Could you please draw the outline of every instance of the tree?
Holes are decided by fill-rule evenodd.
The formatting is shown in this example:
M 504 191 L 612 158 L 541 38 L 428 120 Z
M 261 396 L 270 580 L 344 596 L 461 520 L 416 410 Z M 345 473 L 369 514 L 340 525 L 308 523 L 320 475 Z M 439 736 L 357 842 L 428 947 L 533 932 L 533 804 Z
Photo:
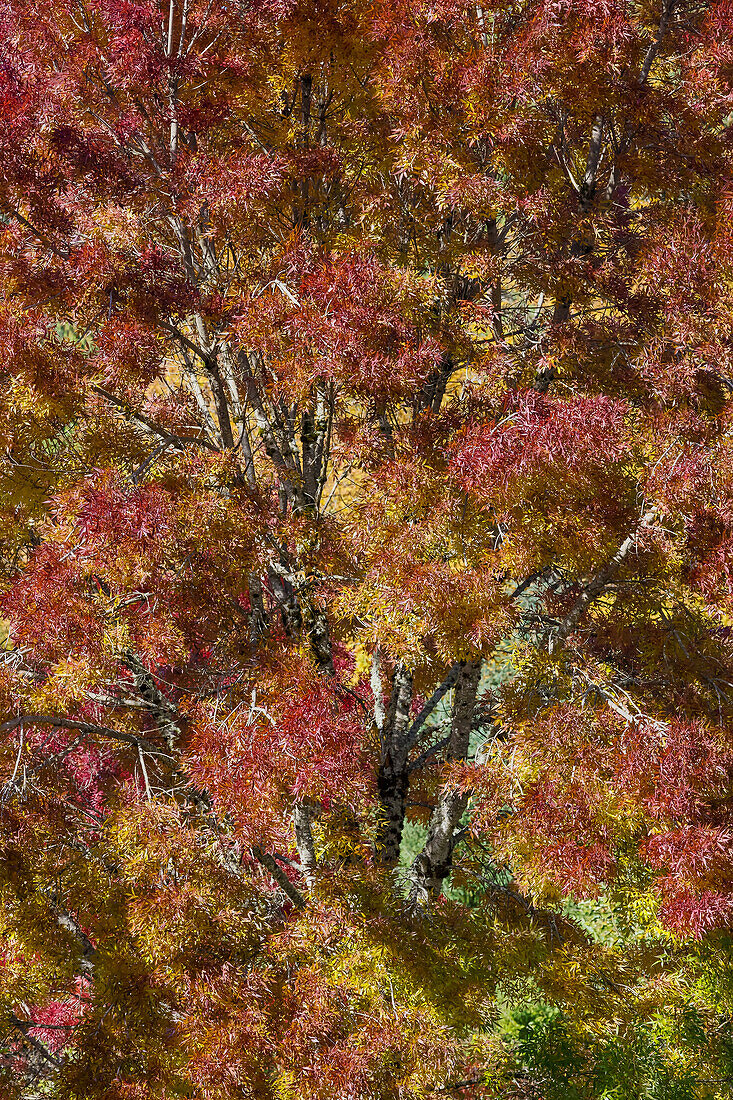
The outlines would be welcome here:
M 1 165 L 2 487 L 2 909 L 0 1078 L 8 1097 L 141 1098 L 632 1097 L 726 1097 L 732 1078 L 730 928 L 733 911 L 733 453 L 732 6 L 728 0 L 374 0 L 87 0 L 3 0 Z

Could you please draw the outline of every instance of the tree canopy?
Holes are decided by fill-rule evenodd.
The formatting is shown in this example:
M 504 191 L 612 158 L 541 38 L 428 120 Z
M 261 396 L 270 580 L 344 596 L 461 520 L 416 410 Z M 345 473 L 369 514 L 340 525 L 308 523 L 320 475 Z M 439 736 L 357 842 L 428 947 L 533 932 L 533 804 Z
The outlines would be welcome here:
M 733 1057 L 733 2 L 717 0 L 0 0 L 0 1089 L 13 1100 L 420 1100 L 447 1095 L 507 1100 L 724 1100 L 732 1095 Z

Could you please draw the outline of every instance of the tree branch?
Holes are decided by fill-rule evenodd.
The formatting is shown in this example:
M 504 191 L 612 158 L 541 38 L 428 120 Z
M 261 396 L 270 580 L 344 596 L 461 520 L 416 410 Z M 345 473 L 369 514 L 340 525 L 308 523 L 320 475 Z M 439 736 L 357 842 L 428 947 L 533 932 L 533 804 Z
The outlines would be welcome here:
M 263 852 L 259 846 L 252 846 L 251 851 L 254 858 L 267 870 L 278 885 L 297 908 L 305 908 L 307 902 L 301 894 L 278 865 L 273 857 L 267 853 Z
M 381 820 L 377 833 L 375 848 L 378 861 L 392 867 L 399 859 L 408 784 L 407 762 L 410 743 L 408 725 L 412 692 L 412 676 L 403 662 L 399 661 L 395 669 L 389 705 L 385 716 L 382 734 L 382 750 L 377 782 L 381 806 Z
M 414 744 L 420 730 L 429 716 L 443 697 L 457 681 L 466 662 L 458 661 L 452 667 L 445 678 L 426 702 L 409 730 L 409 738 L 410 746 Z
M 295 804 L 293 812 L 293 819 L 297 848 L 308 891 L 312 890 L 315 880 L 316 855 L 311 826 L 315 813 L 315 807 L 299 799 Z
M 32 1028 L 39 1025 L 34 1025 L 29 1021 L 25 1021 L 18 1019 L 12 1012 L 9 1017 L 10 1024 L 22 1034 L 24 1039 L 44 1060 L 58 1070 L 63 1065 L 62 1061 L 54 1056 L 45 1045 L 29 1033 Z
M 674 8 L 676 0 L 664 0 L 662 7 L 658 29 L 654 40 L 648 50 L 643 63 L 639 79 L 641 84 L 646 83 L 652 66 L 658 54 Z
M 77 730 L 85 734 L 101 736 L 128 744 L 154 755 L 160 756 L 170 760 L 174 760 L 173 756 L 145 738 L 91 723 L 75 719 L 69 719 L 46 714 L 29 714 L 7 720 L 0 725 L 0 732 L 8 732 L 25 725 L 32 726 L 43 725 L 58 728 Z
M 424 908 L 432 897 L 438 896 L 451 869 L 453 852 L 457 839 L 455 831 L 468 803 L 469 793 L 450 786 L 443 793 L 432 814 L 423 850 L 414 860 L 410 873 L 411 884 L 410 897 L 414 905 Z M 468 754 L 469 742 L 481 673 L 481 658 L 461 663 L 456 688 L 447 756 L 448 760 L 465 760 Z
M 576 627 L 586 611 L 602 594 L 615 577 L 622 563 L 636 544 L 639 534 L 653 523 L 657 515 L 657 508 L 652 508 L 644 514 L 634 532 L 625 539 L 615 554 L 601 571 L 589 583 L 579 597 L 570 612 L 555 630 L 549 634 L 546 645 L 550 654 L 559 650 Z
M 114 395 L 99 385 L 93 384 L 91 389 L 126 414 L 125 416 L 137 421 L 144 430 L 157 436 L 167 443 L 181 447 L 186 443 L 199 445 L 216 452 L 218 448 L 205 437 L 179 436 L 156 424 L 153 420 L 142 413 L 132 408 L 128 403 Z

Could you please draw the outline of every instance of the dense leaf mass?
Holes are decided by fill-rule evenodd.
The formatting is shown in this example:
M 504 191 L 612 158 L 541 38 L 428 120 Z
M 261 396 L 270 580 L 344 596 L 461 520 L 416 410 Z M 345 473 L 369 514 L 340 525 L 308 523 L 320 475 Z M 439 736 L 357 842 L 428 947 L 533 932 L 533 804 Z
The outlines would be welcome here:
M 717 0 L 0 0 L 0 991 L 0 1093 L 14 1100 L 423 1100 L 438 1095 L 520 1100 L 727 1100 L 733 1069 L 733 3 Z

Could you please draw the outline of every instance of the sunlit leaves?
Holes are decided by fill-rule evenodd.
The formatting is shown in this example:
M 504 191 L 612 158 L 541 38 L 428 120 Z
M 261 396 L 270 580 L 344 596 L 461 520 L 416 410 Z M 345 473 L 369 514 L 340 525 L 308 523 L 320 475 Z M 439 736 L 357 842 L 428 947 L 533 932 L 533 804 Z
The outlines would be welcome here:
M 1 445 L 0 824 L 2 1087 L 62 1099 L 410 1100 L 462 1089 L 491 1099 L 724 1096 L 733 879 L 730 820 L 733 761 L 731 321 L 730 3 L 570 0 L 214 3 L 101 0 L 26 6 L 10 0 L 0 9 Z M 398 760 L 406 841 L 394 871 L 376 858 L 392 756 Z M 426 911 L 414 906 L 415 865 L 442 819 L 450 842 Z M 485 662 L 477 700 L 464 701 L 464 662 Z

